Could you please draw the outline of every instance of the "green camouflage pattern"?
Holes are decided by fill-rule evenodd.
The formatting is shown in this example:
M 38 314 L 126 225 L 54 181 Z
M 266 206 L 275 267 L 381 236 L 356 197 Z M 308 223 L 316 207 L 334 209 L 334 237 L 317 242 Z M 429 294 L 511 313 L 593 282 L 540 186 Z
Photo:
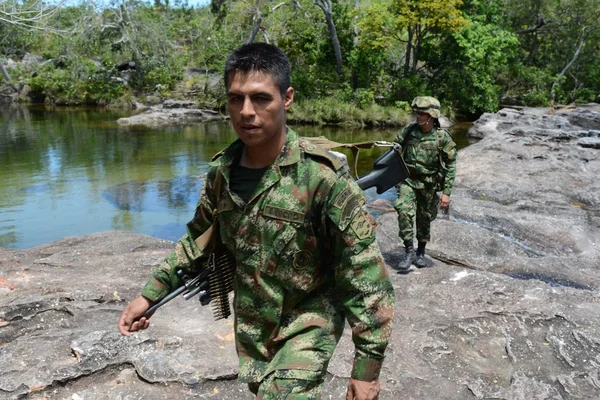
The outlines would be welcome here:
M 270 374 L 260 385 L 255 392 L 257 400 L 277 400 L 281 399 L 292 400 L 321 400 L 324 380 L 310 380 L 290 378 L 286 377 L 287 371 L 284 370 L 277 373 Z
M 440 199 L 437 193 L 437 176 L 441 164 L 445 171 L 445 177 L 443 185 L 443 194 L 451 195 L 456 173 L 456 145 L 447 131 L 443 129 L 435 127 L 428 133 L 423 134 L 416 123 L 412 123 L 401 130 L 394 141 L 403 145 L 403 154 L 405 162 L 409 170 L 410 176 L 406 181 L 397 186 L 398 197 L 393 205 L 398 214 L 399 236 L 403 241 L 412 240 L 414 221 L 416 216 L 416 237 L 418 241 L 425 242 L 430 241 L 430 224 L 437 216 L 437 207 Z
M 211 163 L 194 218 L 187 226 L 187 233 L 179 241 L 174 252 L 167 257 L 163 267 L 157 269 L 141 294 L 153 301 L 161 298 L 181 284 L 175 271 L 182 270 L 192 276 L 194 262 L 203 256 L 193 241 L 210 226 L 216 208 L 221 240 L 236 257 L 236 273 L 234 289 L 234 302 L 236 345 L 240 361 L 238 379 L 243 382 L 258 382 L 271 373 L 284 370 L 288 379 L 322 380 L 329 361 L 342 333 L 345 317 L 351 326 L 356 350 L 352 375 L 357 379 L 371 381 L 378 377 L 391 330 L 395 304 L 394 292 L 375 237 L 375 222 L 366 209 L 364 194 L 344 169 L 336 170 L 315 146 L 288 129 L 286 142 L 279 157 L 264 174 L 251 200 L 246 204 L 229 189 L 230 168 L 242 153 L 243 143 L 237 140 Z M 212 187 L 218 167 L 223 174 L 224 186 L 218 206 Z
M 413 123 L 406 126 L 396 136 L 395 141 L 403 146 L 402 152 L 404 160 L 410 172 L 410 177 L 404 182 L 415 189 L 423 189 L 429 186 L 435 186 L 436 182 L 436 177 L 440 167 L 440 158 L 445 170 L 445 180 L 443 186 L 443 194 L 450 195 L 454 184 L 456 172 L 456 160 L 457 154 L 456 145 L 449 132 L 444 129 L 435 127 L 429 132 L 425 134 L 421 132 L 417 124 Z
M 441 106 L 438 100 L 433 97 L 427 96 L 419 96 L 414 98 L 411 104 L 411 107 L 413 111 L 426 113 L 438 120 L 441 116 Z
M 398 188 L 398 198 L 393 204 L 398 214 L 399 236 L 403 241 L 412 240 L 414 236 L 413 231 L 413 227 L 416 216 L 416 237 L 419 242 L 428 242 L 430 239 L 430 224 L 437 216 L 437 206 L 439 202 L 439 197 L 436 192 L 434 187 L 429 187 L 422 189 L 415 189 L 407 184 L 401 184 Z

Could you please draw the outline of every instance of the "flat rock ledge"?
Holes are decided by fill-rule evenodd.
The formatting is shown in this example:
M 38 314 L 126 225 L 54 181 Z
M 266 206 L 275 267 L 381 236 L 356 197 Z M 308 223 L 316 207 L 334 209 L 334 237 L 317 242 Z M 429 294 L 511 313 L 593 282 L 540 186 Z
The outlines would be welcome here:
M 213 110 L 203 109 L 198 109 L 196 103 L 189 101 L 166 100 L 160 105 L 150 107 L 139 114 L 129 117 L 117 119 L 117 123 L 121 125 L 141 125 L 153 127 L 180 125 L 202 122 L 227 120 L 229 118 Z
M 431 267 L 400 273 L 393 269 L 404 254 L 398 239 L 396 213 L 388 212 L 379 217 L 378 240 L 390 272 L 398 301 L 393 333 L 381 379 L 383 400 L 412 399 L 526 399 L 600 399 L 600 182 L 600 151 L 587 143 L 597 138 L 599 113 L 580 109 L 566 115 L 550 115 L 505 109 L 495 114 L 485 114 L 471 129 L 481 140 L 459 152 L 458 174 L 449 217 L 438 218 L 432 225 L 432 240 L 428 246 Z M 55 399 L 252 399 L 245 385 L 238 383 L 232 320 L 213 322 L 210 309 L 193 300 L 176 299 L 154 314 L 151 328 L 126 338 L 117 333 L 117 320 L 124 305 L 136 296 L 152 270 L 175 245 L 170 242 L 126 232 L 107 232 L 80 237 L 73 237 L 26 250 L 0 249 L 0 398 Z M 354 353 L 348 328 L 328 368 L 323 399 L 343 399 Z M 389 209 L 380 199 L 376 208 Z

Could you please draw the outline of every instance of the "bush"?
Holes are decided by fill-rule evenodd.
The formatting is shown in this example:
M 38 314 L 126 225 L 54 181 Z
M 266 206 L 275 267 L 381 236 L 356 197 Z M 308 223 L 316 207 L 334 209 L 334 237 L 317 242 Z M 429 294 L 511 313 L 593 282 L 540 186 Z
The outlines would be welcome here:
M 135 63 L 137 67 L 133 83 L 136 88 L 144 90 L 155 90 L 164 93 L 173 88 L 175 84 L 183 79 L 184 64 L 182 59 L 175 57 L 166 59 L 153 58 L 144 60 L 139 60 Z
M 574 99 L 575 103 L 584 104 L 592 102 L 596 99 L 596 95 L 595 92 L 590 89 L 586 88 L 584 88 L 577 91 L 576 92 L 574 96 L 575 100 Z
M 55 104 L 69 105 L 86 104 L 108 104 L 120 98 L 126 92 L 126 83 L 122 80 L 118 79 L 117 72 L 114 68 L 99 67 L 90 60 L 70 60 L 63 68 L 55 68 L 52 63 L 48 63 L 40 68 L 27 83 L 31 89 L 31 96 L 34 100 L 41 100 Z
M 357 126 L 366 127 L 389 126 L 401 126 L 407 123 L 411 118 L 410 113 L 397 107 L 383 106 L 378 105 L 373 102 L 367 106 L 362 108 L 358 106 L 355 102 L 343 102 L 334 96 L 325 98 L 306 99 L 294 103 L 287 118 L 291 121 L 321 125 Z

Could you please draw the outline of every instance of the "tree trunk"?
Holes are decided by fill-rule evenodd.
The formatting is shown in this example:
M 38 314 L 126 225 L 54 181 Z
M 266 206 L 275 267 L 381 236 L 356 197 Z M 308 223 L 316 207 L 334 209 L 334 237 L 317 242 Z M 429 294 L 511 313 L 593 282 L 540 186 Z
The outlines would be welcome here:
M 6 69 L 4 65 L 5 64 L 0 63 L 0 71 L 2 74 L 8 85 L 12 87 L 15 92 L 19 92 L 19 88 L 18 85 L 14 84 L 11 83 L 11 78 Z
M 561 79 L 572 66 L 577 59 L 582 49 L 585 42 L 585 29 L 588 27 L 583 27 L 581 32 L 579 45 L 575 53 L 570 61 L 564 68 L 555 80 L 551 88 L 551 98 L 550 105 L 553 110 L 555 101 L 555 94 L 556 89 L 559 84 Z
M 336 60 L 337 71 L 338 75 L 342 76 L 342 68 L 343 64 L 341 50 L 334 23 L 331 14 L 326 14 L 326 19 L 333 47 Z
M 263 17 L 263 15 L 260 9 L 260 2 L 257 6 L 257 8 L 256 13 L 253 19 L 254 21 L 253 27 L 249 37 L 246 43 L 247 44 L 249 44 L 253 42 L 259 30 L 262 23 Z
M 408 76 L 410 71 L 412 47 L 413 47 L 412 43 L 413 39 L 413 29 L 412 27 L 408 27 L 408 36 L 405 55 L 404 74 L 404 76 Z
M 358 11 L 360 7 L 360 0 L 355 0 L 354 6 L 356 13 L 355 17 L 353 19 L 354 26 L 353 29 L 353 43 L 354 49 L 357 49 L 359 44 L 359 31 L 357 26 L 358 18 Z M 355 95 L 358 88 L 358 69 L 357 71 L 358 66 L 355 65 L 352 69 L 352 88 L 355 93 Z
M 339 42 L 336 31 L 335 25 L 332 18 L 332 7 L 331 0 L 313 0 L 314 4 L 321 8 L 324 12 L 330 36 L 336 60 L 337 71 L 338 75 L 342 76 L 342 57 L 341 50 Z
M 412 61 L 412 65 L 411 70 L 413 73 L 417 71 L 418 59 L 418 57 L 422 43 L 422 39 L 423 35 L 421 33 L 421 28 L 422 27 L 418 26 L 415 28 L 414 41 L 415 43 L 413 47 Z

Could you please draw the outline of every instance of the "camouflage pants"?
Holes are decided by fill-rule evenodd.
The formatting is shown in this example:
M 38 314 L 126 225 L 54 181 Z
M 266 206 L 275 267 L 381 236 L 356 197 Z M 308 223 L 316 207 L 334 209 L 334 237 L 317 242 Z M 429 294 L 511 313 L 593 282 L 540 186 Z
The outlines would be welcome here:
M 416 189 L 404 183 L 398 187 L 398 198 L 393 205 L 398 214 L 399 234 L 400 238 L 404 241 L 413 240 L 413 226 L 416 215 L 416 237 L 418 241 L 427 242 L 430 240 L 430 224 L 437 216 L 437 208 L 439 201 L 435 186 L 422 189 Z
M 262 382 L 250 383 L 248 384 L 250 391 L 255 394 L 257 400 L 317 400 L 321 399 L 324 380 L 313 380 L 286 378 L 279 377 L 274 374 L 269 374 Z

